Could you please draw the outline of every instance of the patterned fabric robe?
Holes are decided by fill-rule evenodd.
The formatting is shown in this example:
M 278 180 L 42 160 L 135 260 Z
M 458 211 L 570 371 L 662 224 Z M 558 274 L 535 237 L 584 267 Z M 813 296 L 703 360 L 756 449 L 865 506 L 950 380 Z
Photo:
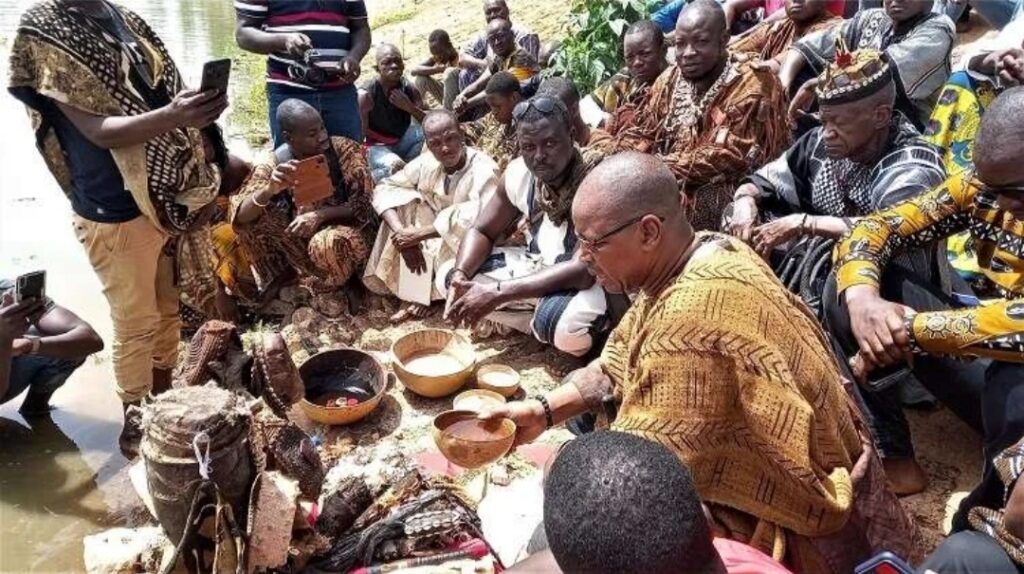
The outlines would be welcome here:
M 690 467 L 698 492 L 730 538 L 745 542 L 783 562 L 796 572 L 847 573 L 882 549 L 913 557 L 915 528 L 885 484 L 884 476 L 853 403 L 847 395 L 838 366 L 820 326 L 804 305 L 784 288 L 760 258 L 738 240 L 714 234 L 698 234 L 699 247 L 676 280 L 656 296 L 641 294 L 612 334 L 599 360 L 614 388 L 610 389 L 590 381 L 576 383 L 589 407 L 597 410 L 610 393 L 620 404 L 612 429 L 631 433 L 667 445 Z
M 841 23 L 843 19 L 826 11 L 822 11 L 818 18 L 810 22 L 799 23 L 788 17 L 778 20 L 761 22 L 747 32 L 733 39 L 729 45 L 729 50 L 735 54 L 751 54 L 762 60 L 781 60 L 781 58 L 795 41 L 809 34 L 829 29 Z
M 863 10 L 839 26 L 806 37 L 796 42 L 793 47 L 801 53 L 815 75 L 820 75 L 835 56 L 835 39 L 841 35 L 850 51 L 868 48 L 884 51 L 895 70 L 895 76 L 899 84 L 897 108 L 913 121 L 918 129 L 924 129 L 940 91 L 950 75 L 951 67 L 950 57 L 955 36 L 955 28 L 949 17 L 929 13 L 922 16 L 906 31 L 897 34 L 893 22 L 882 8 Z
M 684 79 L 676 66 L 669 67 L 655 82 L 647 99 L 640 105 L 624 106 L 617 122 L 606 130 L 594 130 L 589 147 L 608 153 L 631 150 L 658 155 L 674 173 L 682 188 L 695 202 L 692 219 L 697 230 L 718 230 L 723 213 L 740 179 L 784 151 L 790 140 L 790 131 L 785 119 L 786 97 L 776 76 L 769 72 L 762 72 L 730 59 L 721 75 L 705 94 L 696 94 L 691 83 Z
M 331 143 L 339 159 L 342 184 L 333 196 L 307 208 L 297 209 L 289 192 L 279 193 L 257 220 L 242 225 L 236 221 L 238 209 L 246 199 L 265 190 L 269 186 L 276 159 L 271 158 L 257 165 L 239 193 L 232 197 L 229 218 L 238 235 L 238 239 L 250 258 L 261 290 L 293 268 L 313 291 L 331 291 L 344 285 L 365 264 L 376 227 L 371 204 L 373 185 L 365 153 L 361 144 L 343 137 L 331 137 Z M 344 224 L 331 224 L 321 228 L 308 240 L 284 232 L 297 215 L 322 208 L 349 204 L 354 212 L 352 221 Z
M 415 276 L 404 264 L 400 252 L 392 243 L 393 232 L 386 222 L 382 222 L 362 281 L 371 291 L 383 295 L 394 295 L 404 300 L 424 305 L 443 298 L 434 284 L 433 274 L 444 262 L 454 259 L 463 236 L 476 219 L 481 206 L 493 193 L 497 186 L 498 170 L 492 159 L 475 149 L 466 148 L 466 165 L 456 173 L 446 174 L 444 168 L 431 153 L 425 153 L 398 172 L 382 181 L 374 190 L 373 207 L 378 215 L 394 208 L 404 224 L 415 227 L 432 226 L 440 236 L 420 243 L 428 269 L 422 278 Z
M 462 124 L 462 129 L 466 136 L 467 145 L 477 148 L 496 162 L 498 167 L 499 173 L 503 172 L 510 162 L 519 156 L 519 146 L 517 134 L 513 124 L 503 125 L 494 117 L 493 113 L 490 113 L 478 120 Z

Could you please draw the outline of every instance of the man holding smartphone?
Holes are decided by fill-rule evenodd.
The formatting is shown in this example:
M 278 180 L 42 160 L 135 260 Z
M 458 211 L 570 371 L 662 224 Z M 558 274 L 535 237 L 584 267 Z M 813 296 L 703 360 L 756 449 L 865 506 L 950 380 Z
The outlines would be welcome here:
M 283 135 L 276 117 L 277 107 L 286 99 L 297 98 L 313 106 L 322 117 L 330 136 L 341 136 L 358 141 L 363 140 L 357 91 L 354 84 L 360 74 L 360 66 L 371 45 L 371 34 L 364 0 L 236 0 L 236 40 L 239 47 L 250 52 L 267 55 L 267 90 L 270 126 L 275 149 L 283 143 Z
M 140 402 L 147 394 L 169 390 L 180 339 L 179 293 L 213 293 L 216 278 L 200 257 L 177 257 L 190 243 L 190 233 L 207 225 L 220 185 L 220 171 L 213 163 L 224 153 L 207 153 L 204 133 L 227 107 L 226 95 L 218 90 L 199 92 L 187 89 L 162 41 L 139 16 L 106 0 L 43 0 L 24 13 L 11 49 L 9 89 L 12 95 L 27 105 L 40 153 L 72 203 L 73 228 L 101 282 L 111 310 L 114 332 L 112 356 L 118 395 L 126 407 Z M 135 423 L 127 423 L 118 442 L 126 456 L 134 456 L 142 433 Z
M 71 374 L 84 363 L 86 357 L 103 349 L 103 341 L 91 326 L 70 311 L 56 305 L 45 297 L 16 300 L 14 285 L 11 281 L 0 280 L 0 404 L 10 401 L 29 389 L 19 410 L 26 417 L 46 415 L 50 411 L 49 400 L 53 393 L 64 384 Z

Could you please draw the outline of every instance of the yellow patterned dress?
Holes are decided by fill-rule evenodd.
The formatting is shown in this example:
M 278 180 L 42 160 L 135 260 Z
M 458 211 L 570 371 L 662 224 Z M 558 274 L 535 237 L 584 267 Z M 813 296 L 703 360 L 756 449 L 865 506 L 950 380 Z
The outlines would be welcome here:
M 962 232 L 969 232 L 976 247 L 980 272 L 998 288 L 1005 298 L 984 307 L 918 313 L 907 318 L 913 351 L 933 355 L 972 357 L 988 357 L 1003 361 L 1024 362 L 1024 222 L 999 209 L 995 195 L 975 178 L 973 171 L 966 171 L 952 176 L 937 189 L 862 219 L 836 250 L 838 288 L 840 293 L 855 285 L 879 285 L 881 271 L 894 251 L 925 244 Z
M 850 572 L 857 563 L 884 549 L 906 556 L 913 555 L 912 526 L 881 478 L 881 470 L 848 398 L 835 360 L 816 320 L 801 302 L 777 281 L 769 268 L 750 249 L 736 240 L 713 234 L 699 234 L 700 247 L 678 278 L 657 297 L 641 294 L 611 336 L 599 361 L 611 379 L 621 406 L 612 428 L 646 437 L 672 448 L 690 467 L 702 499 L 709 505 L 716 520 L 727 527 L 730 537 L 748 543 L 803 572 Z M 594 390 L 580 388 L 591 407 Z

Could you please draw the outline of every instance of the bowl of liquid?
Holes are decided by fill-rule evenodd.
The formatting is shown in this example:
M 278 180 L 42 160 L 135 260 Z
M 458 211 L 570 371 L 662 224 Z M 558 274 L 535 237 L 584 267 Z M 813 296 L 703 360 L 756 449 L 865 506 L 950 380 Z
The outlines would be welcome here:
M 453 410 L 465 410 L 479 412 L 495 407 L 499 407 L 507 402 L 505 397 L 495 392 L 482 389 L 471 389 L 460 393 L 453 399 Z
M 377 408 L 386 390 L 386 373 L 382 365 L 370 355 L 359 350 L 346 348 L 326 351 L 313 356 L 298 369 L 305 386 L 305 398 L 298 404 L 310 419 L 320 424 L 341 425 L 354 423 L 364 418 Z
M 410 333 L 400 338 L 392 344 L 393 369 L 399 380 L 410 390 L 419 395 L 430 398 L 438 398 L 450 395 L 463 386 L 472 373 L 476 361 L 472 345 L 466 338 L 451 331 L 443 329 L 425 329 Z
M 432 433 L 435 443 L 446 459 L 459 466 L 468 469 L 477 469 L 488 465 L 502 458 L 511 450 L 516 432 L 516 425 L 511 419 L 503 418 L 492 420 L 479 420 L 476 411 L 455 410 L 442 413 L 433 420 Z
M 476 374 L 477 385 L 479 388 L 495 392 L 507 398 L 516 394 L 520 387 L 520 377 L 517 371 L 508 366 L 500 364 L 490 364 L 481 366 L 477 369 Z

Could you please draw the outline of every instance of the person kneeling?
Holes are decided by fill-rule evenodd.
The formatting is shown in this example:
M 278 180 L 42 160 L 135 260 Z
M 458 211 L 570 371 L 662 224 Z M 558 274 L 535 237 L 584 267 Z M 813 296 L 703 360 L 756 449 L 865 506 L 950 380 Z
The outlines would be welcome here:
M 464 322 L 475 326 L 484 318 L 525 333 L 532 332 L 540 341 L 572 355 L 582 356 L 591 350 L 595 335 L 607 329 L 607 295 L 574 257 L 576 238 L 570 215 L 571 204 L 579 183 L 600 159 L 599 155 L 575 148 L 571 115 L 562 102 L 554 97 L 538 96 L 514 108 L 522 156 L 511 163 L 505 171 L 503 183 L 487 203 L 462 242 L 454 266 L 448 264 L 438 274 L 438 289 L 444 291 L 448 300 L 445 317 L 457 323 Z M 496 247 L 498 240 L 525 216 L 527 247 Z
M 15 303 L 13 295 L 13 284 L 9 281 L 0 281 L 0 398 L 0 404 L 9 402 L 28 389 L 26 397 L 19 410 L 25 416 L 42 416 L 50 411 L 49 401 L 53 393 L 64 384 L 71 374 L 81 366 L 87 357 L 102 350 L 104 346 L 103 341 L 90 325 L 68 310 L 58 306 L 49 300 L 31 300 Z
M 329 292 L 343 286 L 366 262 L 374 230 L 370 194 L 373 187 L 365 154 L 357 142 L 341 137 L 329 138 L 320 115 L 312 106 L 296 99 L 283 101 L 277 112 L 285 143 L 274 152 L 274 157 L 256 167 L 240 193 L 233 197 L 229 218 L 261 281 L 268 284 L 293 271 L 297 273 L 312 292 Z M 319 155 L 325 156 L 334 192 L 330 197 L 305 206 L 296 205 L 292 192 L 298 162 Z
M 373 207 L 383 219 L 363 280 L 368 289 L 376 293 L 393 295 L 412 304 L 391 318 L 395 321 L 424 316 L 432 301 L 444 299 L 434 284 L 434 273 L 441 263 L 453 259 L 465 232 L 476 218 L 482 201 L 492 196 L 498 182 L 497 167 L 492 159 L 477 150 L 467 147 L 457 119 L 451 112 L 430 112 L 423 123 L 429 154 L 424 154 L 378 185 L 374 192 Z

